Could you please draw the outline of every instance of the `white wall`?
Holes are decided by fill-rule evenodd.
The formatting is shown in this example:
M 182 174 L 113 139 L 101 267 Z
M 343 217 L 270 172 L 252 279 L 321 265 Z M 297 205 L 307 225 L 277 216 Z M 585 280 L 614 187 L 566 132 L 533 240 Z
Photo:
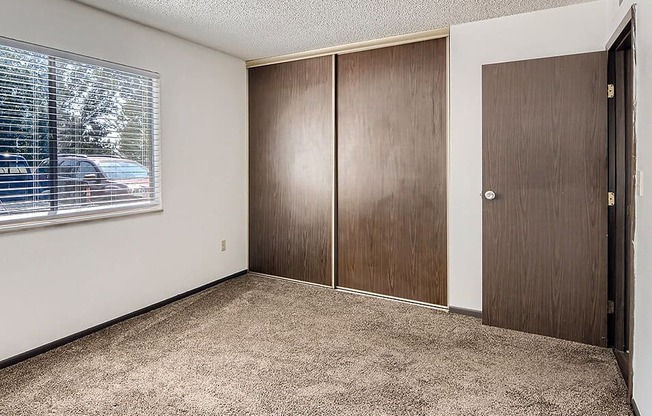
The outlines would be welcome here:
M 482 200 L 480 196 L 482 187 L 482 65 L 486 64 L 605 50 L 605 32 L 610 4 L 607 0 L 459 25 L 451 27 L 450 44 L 451 100 L 449 210 L 449 305 L 478 311 L 482 309 Z
M 0 4 L 0 35 L 159 72 L 161 77 L 162 167 L 164 212 L 107 221 L 47 228 L 0 235 L 0 360 L 74 333 L 247 268 L 247 231 L 246 72 L 244 62 L 214 51 L 66 0 L 2 0 Z M 228 239 L 228 250 L 222 254 L 219 249 L 221 239 Z
M 643 196 L 636 197 L 635 271 L 634 343 L 633 350 L 633 369 L 634 399 L 642 415 L 652 415 L 652 340 L 652 247 L 652 190 L 650 186 L 652 175 L 652 144 L 649 139 L 652 135 L 652 64 L 652 4 L 649 0 L 639 1 L 625 0 L 619 8 L 617 0 L 612 0 L 610 6 L 610 21 L 607 35 L 608 39 L 617 29 L 619 24 L 633 3 L 637 3 L 637 61 L 636 65 L 637 103 L 637 171 L 643 171 L 648 177 L 646 186 L 644 182 Z
M 633 355 L 634 359 L 634 398 L 642 415 L 652 415 L 652 344 L 652 190 L 650 186 L 652 177 L 652 144 L 650 140 L 652 134 L 652 1 L 639 1 L 637 12 L 638 31 L 637 46 L 637 95 L 638 106 L 637 131 L 637 170 L 645 172 L 649 178 L 645 187 L 643 196 L 636 199 L 636 240 L 635 263 L 635 319 Z

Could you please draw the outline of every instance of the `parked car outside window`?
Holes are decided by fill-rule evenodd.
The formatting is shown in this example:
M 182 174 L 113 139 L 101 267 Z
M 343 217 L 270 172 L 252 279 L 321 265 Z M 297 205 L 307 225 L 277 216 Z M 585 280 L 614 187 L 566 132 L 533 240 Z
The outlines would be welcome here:
M 150 196 L 150 178 L 148 170 L 141 164 L 132 160 L 109 156 L 92 156 L 63 154 L 58 156 L 59 171 L 57 193 L 61 205 L 99 205 L 113 203 L 117 201 L 136 202 Z M 49 160 L 45 159 L 39 167 L 39 177 L 47 179 L 40 181 L 41 199 L 48 199 L 52 182 L 48 179 Z
M 13 154 L 4 153 L 0 155 L 0 200 L 3 204 L 33 200 L 35 190 L 34 175 L 26 159 L 22 156 Z

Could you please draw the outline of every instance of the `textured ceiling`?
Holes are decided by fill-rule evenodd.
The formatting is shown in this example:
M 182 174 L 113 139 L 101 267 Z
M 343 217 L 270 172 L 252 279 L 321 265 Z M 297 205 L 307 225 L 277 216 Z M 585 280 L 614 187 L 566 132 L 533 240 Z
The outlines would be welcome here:
M 126 18 L 154 27 L 246 60 L 280 55 L 416 32 L 447 27 L 454 24 L 592 1 L 588 0 L 276 0 L 76 0 Z

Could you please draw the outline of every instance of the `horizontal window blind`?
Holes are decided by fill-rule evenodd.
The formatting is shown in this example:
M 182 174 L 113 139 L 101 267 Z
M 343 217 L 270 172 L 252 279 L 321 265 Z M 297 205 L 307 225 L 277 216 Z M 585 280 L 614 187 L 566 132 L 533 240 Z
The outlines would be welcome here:
M 159 84 L 157 75 L 117 65 L 57 51 L 31 47 L 0 39 L 0 229 L 16 224 L 47 221 L 61 217 L 70 218 L 161 206 L 159 111 Z

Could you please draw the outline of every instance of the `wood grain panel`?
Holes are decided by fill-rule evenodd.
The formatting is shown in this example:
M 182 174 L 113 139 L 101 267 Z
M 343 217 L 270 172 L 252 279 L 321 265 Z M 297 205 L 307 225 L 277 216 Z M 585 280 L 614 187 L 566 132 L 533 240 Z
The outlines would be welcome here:
M 446 198 L 447 127 L 446 122 L 446 39 L 428 41 L 339 56 L 337 66 L 338 185 L 338 284 L 343 287 L 442 305 L 447 305 Z
M 326 285 L 331 285 L 332 209 L 333 187 L 332 182 L 334 157 L 333 152 L 333 78 L 332 57 L 322 57 L 307 60 L 249 69 L 249 267 L 252 271 Z
M 607 161 L 606 52 L 484 66 L 483 71 L 483 188 L 496 191 L 497 199 L 483 202 L 483 323 L 492 325 L 604 346 L 607 340 Z

